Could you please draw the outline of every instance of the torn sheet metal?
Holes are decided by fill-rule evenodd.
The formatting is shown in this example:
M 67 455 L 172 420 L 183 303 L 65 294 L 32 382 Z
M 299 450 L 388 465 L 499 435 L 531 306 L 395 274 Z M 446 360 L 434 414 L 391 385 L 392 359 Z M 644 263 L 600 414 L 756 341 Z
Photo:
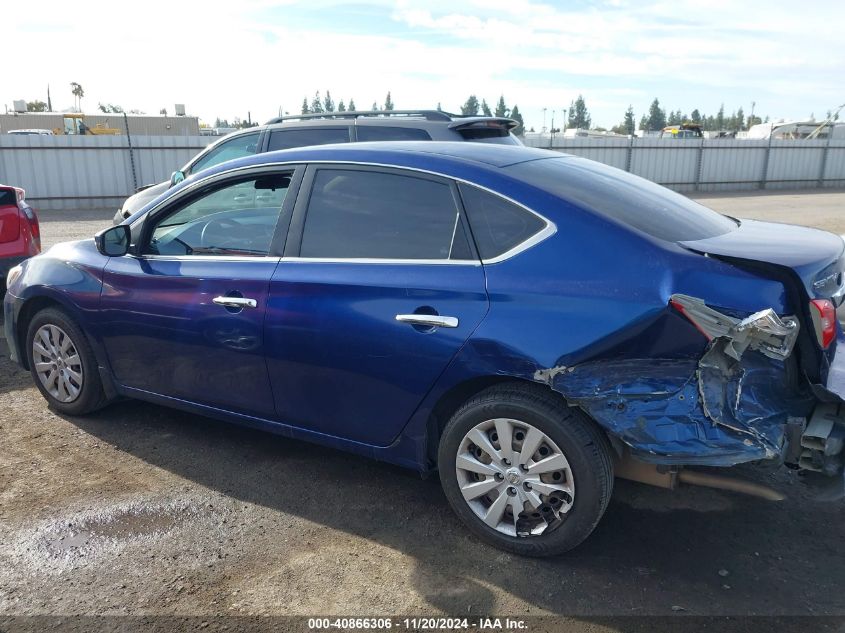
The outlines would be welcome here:
M 670 299 L 670 303 L 681 312 L 704 334 L 710 339 L 725 338 L 726 342 L 724 352 L 737 361 L 748 348 L 759 351 L 765 355 L 777 359 L 787 359 L 791 353 L 799 332 L 799 323 L 797 319 L 790 317 L 781 318 L 770 308 L 755 313 L 742 320 L 724 314 L 706 305 L 703 300 L 685 295 L 675 294 Z
M 750 461 L 781 457 L 784 448 L 787 420 L 791 417 L 806 417 L 811 412 L 815 399 L 791 381 L 787 366 L 798 332 L 798 321 L 789 318 L 781 319 L 771 310 L 764 310 L 744 319 L 738 319 L 709 308 L 700 299 L 674 294 L 671 303 L 712 340 L 701 358 L 675 359 L 642 358 L 597 360 L 568 367 L 562 365 L 534 371 L 534 379 L 545 383 L 585 410 L 612 434 L 627 444 L 639 459 L 668 464 L 695 464 L 725 466 Z

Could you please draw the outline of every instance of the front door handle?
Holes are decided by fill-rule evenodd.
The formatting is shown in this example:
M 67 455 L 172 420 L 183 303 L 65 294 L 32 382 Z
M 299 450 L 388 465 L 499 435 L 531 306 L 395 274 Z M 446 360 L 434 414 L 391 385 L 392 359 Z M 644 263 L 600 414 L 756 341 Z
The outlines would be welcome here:
M 235 308 L 239 309 L 248 308 L 257 308 L 257 301 L 254 299 L 239 297 L 223 296 L 213 297 L 212 301 L 214 304 L 230 308 Z
M 456 328 L 459 324 L 459 320 L 455 317 L 414 313 L 416 314 L 399 314 L 395 316 L 395 320 L 404 323 L 415 325 L 431 327 L 437 327 Z

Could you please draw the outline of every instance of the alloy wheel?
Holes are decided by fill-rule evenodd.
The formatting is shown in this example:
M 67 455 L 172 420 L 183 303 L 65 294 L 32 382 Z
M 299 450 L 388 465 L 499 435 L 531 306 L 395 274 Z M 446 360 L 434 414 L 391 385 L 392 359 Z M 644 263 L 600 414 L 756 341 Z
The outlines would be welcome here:
M 490 527 L 508 536 L 529 537 L 547 533 L 562 524 L 574 504 L 575 484 L 571 468 L 565 455 L 550 437 L 537 428 L 523 421 L 506 418 L 488 419 L 473 427 L 464 437 L 459 446 L 456 458 L 457 479 L 463 498 L 478 518 Z
M 82 390 L 84 377 L 82 362 L 76 346 L 64 330 L 54 324 L 45 324 L 36 331 L 32 341 L 33 360 L 35 371 L 44 389 L 56 400 L 63 403 L 70 403 L 78 398 Z

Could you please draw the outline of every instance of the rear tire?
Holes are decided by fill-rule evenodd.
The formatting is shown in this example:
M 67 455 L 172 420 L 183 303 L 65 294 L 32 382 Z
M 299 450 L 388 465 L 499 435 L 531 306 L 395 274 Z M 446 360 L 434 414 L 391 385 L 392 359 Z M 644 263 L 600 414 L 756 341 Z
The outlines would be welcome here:
M 580 410 L 568 407 L 555 395 L 529 385 L 511 384 L 489 388 L 466 402 L 450 419 L 441 437 L 438 454 L 439 474 L 445 494 L 454 511 L 476 536 L 498 548 L 524 556 L 550 556 L 563 553 L 577 546 L 591 533 L 606 510 L 613 488 L 613 470 L 609 444 L 603 432 Z
M 103 407 L 107 402 L 100 378 L 96 359 L 86 336 L 72 318 L 59 308 L 47 308 L 35 314 L 28 327 L 25 342 L 25 350 L 33 380 L 51 408 L 61 413 L 71 415 L 84 415 Z

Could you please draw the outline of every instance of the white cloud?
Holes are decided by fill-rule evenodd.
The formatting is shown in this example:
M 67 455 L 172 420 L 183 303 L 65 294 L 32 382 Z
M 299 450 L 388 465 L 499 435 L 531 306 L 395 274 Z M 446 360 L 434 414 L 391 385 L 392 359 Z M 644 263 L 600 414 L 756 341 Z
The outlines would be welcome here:
M 500 94 L 519 104 L 530 125 L 540 126 L 543 107 L 559 110 L 582 92 L 597 124 L 614 125 L 631 102 L 640 116 L 655 95 L 666 107 L 715 111 L 723 100 L 728 110 L 757 100 L 757 112 L 780 116 L 819 115 L 844 100 L 838 79 L 845 69 L 840 29 L 845 11 L 839 3 L 823 2 L 813 10 L 796 13 L 792 4 L 754 0 L 738 6 L 725 0 L 713 0 L 703 12 L 700 2 L 635 2 L 608 0 L 577 11 L 564 4 L 526 0 L 453 0 L 356 2 L 348 0 L 206 2 L 192 3 L 151 0 L 119 14 L 123 4 L 94 0 L 69 13 L 65 2 L 46 0 L 36 3 L 16 3 L 4 8 L 4 50 L 22 52 L 12 61 L 7 55 L 0 100 L 45 98 L 49 82 L 55 107 L 71 106 L 70 81 L 80 82 L 87 92 L 82 104 L 91 111 L 100 100 L 153 113 L 178 101 L 203 118 L 246 116 L 261 121 L 276 115 L 280 106 L 297 113 L 303 97 L 329 88 L 335 99 L 354 97 L 359 108 L 381 100 L 389 88 L 399 107 L 434 107 L 439 100 L 445 109 L 457 109 L 471 92 L 494 102 Z M 381 16 L 381 22 L 349 28 L 334 16 L 351 7 L 363 7 Z M 307 28 L 294 28 L 294 17 L 308 14 Z M 315 6 L 322 20 L 314 23 Z

